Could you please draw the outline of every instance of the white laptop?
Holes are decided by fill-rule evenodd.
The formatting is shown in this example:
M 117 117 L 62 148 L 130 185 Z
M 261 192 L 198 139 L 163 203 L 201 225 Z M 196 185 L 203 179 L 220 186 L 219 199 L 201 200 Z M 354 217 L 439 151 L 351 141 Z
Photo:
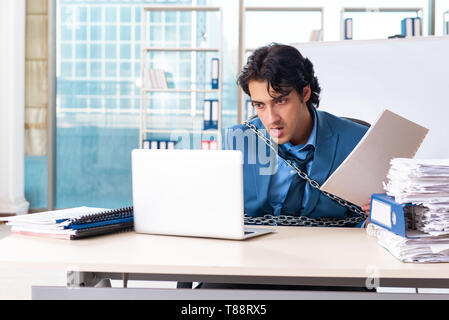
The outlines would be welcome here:
M 272 232 L 274 229 L 258 228 L 251 228 L 244 226 L 243 185 L 243 157 L 241 151 L 229 150 L 162 150 L 138 149 L 132 151 L 132 177 L 134 220 L 134 228 L 137 233 L 143 233 L 232 239 L 244 239 Z

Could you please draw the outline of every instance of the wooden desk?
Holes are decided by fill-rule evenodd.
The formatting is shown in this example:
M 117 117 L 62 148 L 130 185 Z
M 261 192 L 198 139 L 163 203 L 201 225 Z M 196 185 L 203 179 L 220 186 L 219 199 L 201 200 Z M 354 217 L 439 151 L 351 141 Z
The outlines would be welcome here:
M 69 271 L 68 286 L 77 286 L 87 278 L 76 279 L 70 271 L 96 275 L 90 279 L 98 279 L 102 277 L 120 278 L 136 279 L 205 282 L 306 285 L 347 286 L 365 287 L 369 283 L 385 287 L 449 288 L 449 264 L 409 264 L 400 262 L 378 244 L 376 239 L 367 235 L 364 229 L 350 228 L 330 228 L 276 227 L 275 233 L 243 241 L 138 234 L 132 232 L 116 234 L 81 240 L 67 241 L 17 235 L 11 235 L 0 240 L 0 264 L 34 268 L 56 268 Z M 95 284 L 85 281 L 85 285 L 90 286 Z

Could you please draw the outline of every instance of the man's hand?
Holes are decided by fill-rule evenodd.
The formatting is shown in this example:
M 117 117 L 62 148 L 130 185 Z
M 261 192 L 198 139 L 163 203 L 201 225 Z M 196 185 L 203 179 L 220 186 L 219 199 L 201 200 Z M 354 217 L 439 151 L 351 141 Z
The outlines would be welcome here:
M 369 223 L 370 207 L 370 203 L 364 205 L 360 208 L 368 215 L 368 218 L 366 219 L 364 227 L 366 228 L 367 227 Z

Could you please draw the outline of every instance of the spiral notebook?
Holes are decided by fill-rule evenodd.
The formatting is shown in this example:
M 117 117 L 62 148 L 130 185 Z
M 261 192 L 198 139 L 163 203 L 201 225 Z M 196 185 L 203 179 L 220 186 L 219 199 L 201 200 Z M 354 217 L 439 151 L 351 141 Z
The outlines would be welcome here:
M 118 209 L 107 209 L 84 207 L 66 209 L 2 218 L 3 221 L 7 221 L 7 225 L 11 226 L 11 233 L 30 235 L 72 240 L 77 239 L 117 232 L 129 231 L 133 229 L 133 207 L 126 207 Z
M 72 238 L 75 239 L 115 232 L 120 231 L 127 231 L 133 229 L 133 208 L 131 207 L 108 210 L 97 213 L 85 215 L 71 221 L 70 226 L 71 230 L 76 231 Z

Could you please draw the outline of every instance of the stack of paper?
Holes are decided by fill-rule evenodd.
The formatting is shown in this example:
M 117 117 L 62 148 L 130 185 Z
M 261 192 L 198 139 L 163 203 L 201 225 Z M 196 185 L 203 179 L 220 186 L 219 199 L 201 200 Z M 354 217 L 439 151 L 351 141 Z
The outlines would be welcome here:
M 404 218 L 408 221 L 407 237 L 402 237 L 384 228 L 373 224 L 368 225 L 372 235 L 376 236 L 380 245 L 387 249 L 394 256 L 404 262 L 418 262 L 422 263 L 437 262 L 449 262 L 449 159 L 425 159 L 393 158 L 390 163 L 390 168 L 387 174 L 387 183 L 383 185 L 387 195 L 394 197 L 395 203 L 408 204 L 406 208 L 412 208 L 410 204 L 415 205 L 412 210 L 413 214 Z
M 104 211 L 105 209 L 85 207 L 77 207 L 74 208 L 58 210 L 22 215 L 0 218 L 1 221 L 7 221 L 7 225 L 11 226 L 11 232 L 32 235 L 39 235 L 60 238 L 70 238 L 70 235 L 73 235 L 77 232 L 68 227 L 72 221 L 85 215 L 98 213 Z
M 73 240 L 82 238 L 120 231 L 129 230 L 133 227 L 133 208 L 129 207 L 111 210 L 98 208 L 82 207 L 51 211 L 1 218 L 0 221 L 7 221 L 7 225 L 11 226 L 11 230 L 13 233 Z
M 422 263 L 449 262 L 449 237 L 423 237 L 411 239 L 399 236 L 383 228 L 369 223 L 367 231 L 372 235 L 376 236 L 379 244 L 389 251 L 392 255 L 403 262 Z
M 410 203 L 420 205 L 428 209 L 416 213 L 415 222 L 417 229 L 425 233 L 436 236 L 449 234 L 449 159 L 417 159 L 395 158 L 390 161 L 391 166 L 387 176 L 388 182 L 384 187 L 388 195 L 393 196 L 398 203 Z

